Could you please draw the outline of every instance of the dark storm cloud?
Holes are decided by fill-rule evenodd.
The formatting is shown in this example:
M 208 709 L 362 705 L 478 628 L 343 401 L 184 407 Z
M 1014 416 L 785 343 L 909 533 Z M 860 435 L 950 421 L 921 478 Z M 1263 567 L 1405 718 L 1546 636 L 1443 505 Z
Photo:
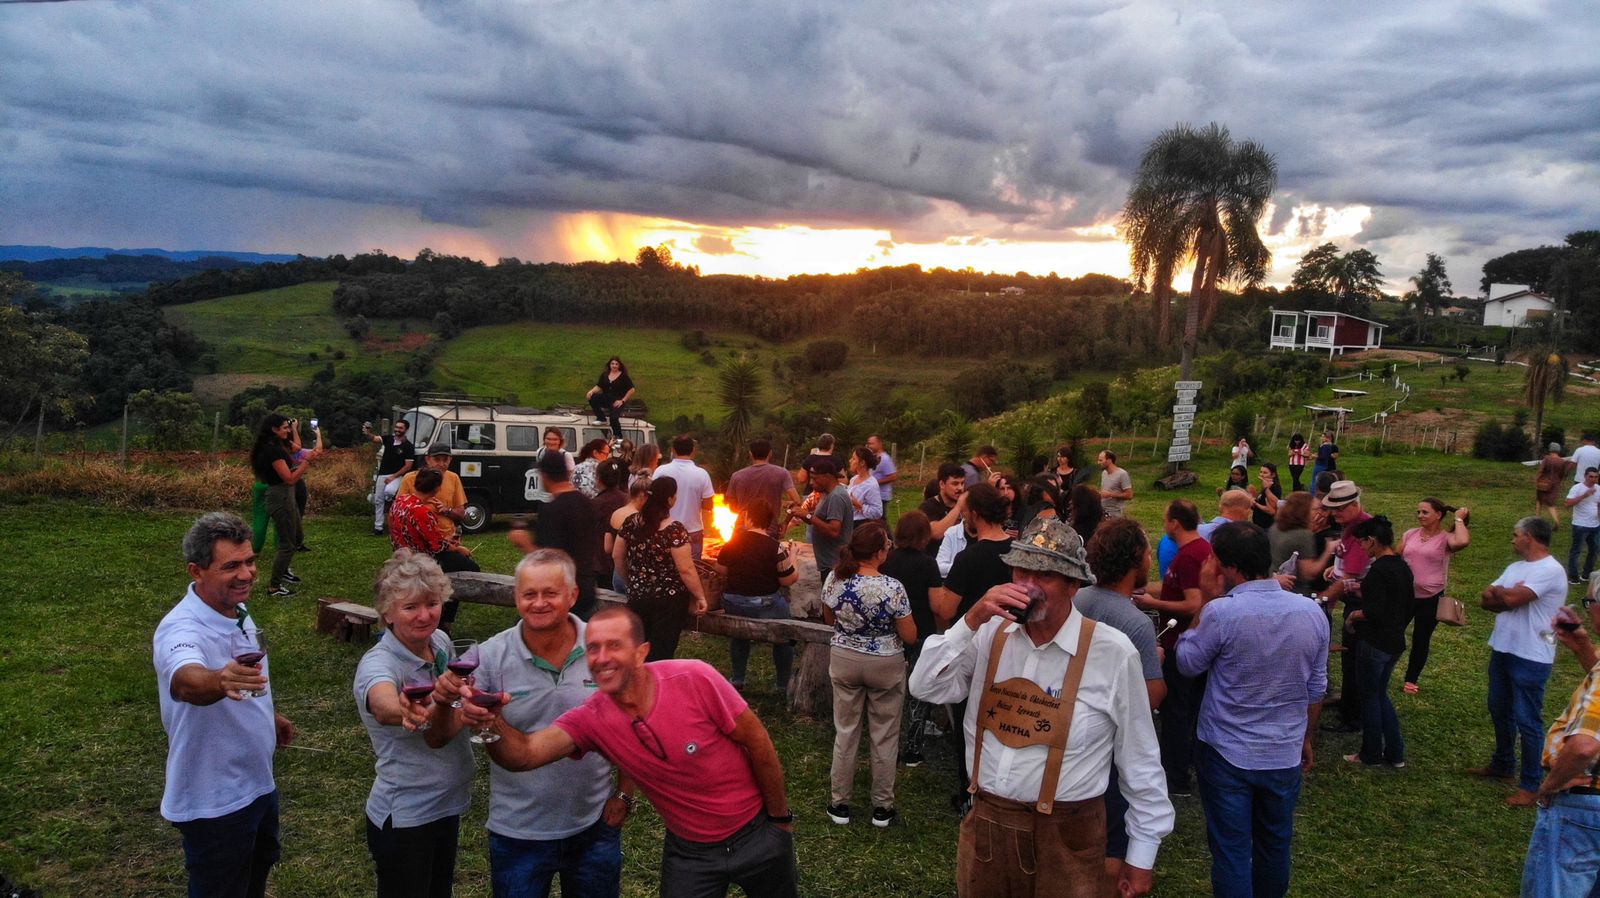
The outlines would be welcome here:
M 133 174 L 194 186 L 413 211 L 421 220 L 479 227 L 507 210 L 623 212 L 726 225 L 793 223 L 886 227 L 901 241 L 974 233 L 1007 239 L 1070 239 L 1065 229 L 1106 222 L 1119 210 L 1142 147 L 1176 121 L 1227 123 L 1236 137 L 1257 139 L 1279 158 L 1281 201 L 1270 231 L 1315 229 L 1322 215 L 1291 216 L 1290 205 L 1374 207 L 1364 241 L 1396 271 L 1421 263 L 1420 234 L 1475 260 L 1591 225 L 1600 198 L 1600 68 L 1592 59 L 1599 28 L 1583 3 L 1261 5 L 1056 2 L 733 4 L 694 0 L 538 4 L 460 0 L 439 3 L 51 4 L 0 13 L 0 140 L 19 183 L 80 193 Z M 196 234 L 205 234 L 205 208 L 196 209 Z

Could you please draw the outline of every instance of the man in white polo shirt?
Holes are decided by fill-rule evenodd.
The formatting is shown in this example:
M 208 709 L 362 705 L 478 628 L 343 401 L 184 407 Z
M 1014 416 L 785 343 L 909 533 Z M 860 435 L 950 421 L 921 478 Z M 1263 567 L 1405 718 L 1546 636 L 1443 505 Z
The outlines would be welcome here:
M 258 898 L 265 895 L 268 870 L 279 858 L 278 797 L 272 767 L 274 750 L 293 741 L 296 728 L 275 710 L 269 686 L 267 657 L 250 667 L 235 661 L 237 637 L 260 644 L 245 605 L 257 576 L 251 529 L 235 514 L 214 511 L 199 518 L 184 537 L 183 548 L 192 584 L 184 598 L 160 621 L 153 642 L 162 723 L 170 742 L 161 812 L 182 834 L 190 898 Z
M 672 439 L 673 458 L 671 462 L 659 466 L 653 477 L 657 479 L 668 477 L 677 481 L 677 497 L 670 511 L 671 519 L 683 525 L 690 535 L 693 556 L 697 561 L 702 557 L 704 542 L 704 526 L 702 514 L 712 509 L 715 492 L 709 474 L 692 460 L 697 446 L 695 440 L 687 435 L 680 435 Z

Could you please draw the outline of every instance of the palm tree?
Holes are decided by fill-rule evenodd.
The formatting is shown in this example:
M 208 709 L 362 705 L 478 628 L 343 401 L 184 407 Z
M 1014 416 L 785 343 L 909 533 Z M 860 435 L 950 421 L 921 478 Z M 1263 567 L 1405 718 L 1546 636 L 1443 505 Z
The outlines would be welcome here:
M 1158 343 L 1170 343 L 1171 278 L 1182 264 L 1192 260 L 1194 269 L 1182 343 L 1182 377 L 1189 380 L 1198 336 L 1216 317 L 1218 284 L 1225 281 L 1252 287 L 1264 279 L 1271 256 L 1255 228 L 1276 186 L 1276 164 L 1271 154 L 1254 141 L 1233 141 L 1226 127 L 1213 123 L 1199 130 L 1183 123 L 1160 133 L 1145 150 L 1122 213 L 1123 230 L 1130 245 L 1134 281 L 1139 292 L 1149 286 L 1156 314 Z
M 1550 347 L 1542 347 L 1529 352 L 1526 359 L 1528 365 L 1524 379 L 1524 400 L 1534 410 L 1535 420 L 1533 444 L 1536 459 L 1539 453 L 1539 445 L 1542 441 L 1544 416 L 1547 398 L 1558 403 L 1563 399 L 1568 375 L 1570 371 L 1570 363 L 1566 356 Z
M 746 441 L 760 401 L 762 378 L 760 367 L 754 358 L 741 354 L 724 360 L 718 371 L 718 395 L 725 409 L 723 428 L 730 446 L 732 464 L 736 467 L 746 447 Z
M 1426 318 L 1430 315 L 1436 315 L 1446 298 L 1452 294 L 1453 287 L 1447 276 L 1444 259 L 1434 253 L 1428 253 L 1425 267 L 1410 279 L 1415 289 L 1406 293 L 1404 299 L 1411 304 L 1416 321 L 1417 342 L 1421 343 L 1426 341 Z

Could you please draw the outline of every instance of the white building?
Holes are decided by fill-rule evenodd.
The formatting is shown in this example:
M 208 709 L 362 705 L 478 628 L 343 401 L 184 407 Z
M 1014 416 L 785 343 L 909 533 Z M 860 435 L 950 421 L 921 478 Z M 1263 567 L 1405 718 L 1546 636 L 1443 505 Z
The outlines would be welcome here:
M 1528 286 L 1509 284 L 1490 284 L 1489 296 L 1483 307 L 1483 325 L 1516 327 L 1528 324 L 1530 320 L 1549 316 L 1554 313 L 1555 302 L 1547 296 L 1534 292 Z

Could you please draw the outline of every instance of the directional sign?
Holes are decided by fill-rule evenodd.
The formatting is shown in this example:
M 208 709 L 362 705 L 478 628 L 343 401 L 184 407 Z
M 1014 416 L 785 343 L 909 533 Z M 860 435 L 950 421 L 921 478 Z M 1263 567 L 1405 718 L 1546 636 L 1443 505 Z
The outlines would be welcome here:
M 1173 446 L 1186 446 L 1190 445 L 1188 434 L 1178 434 L 1173 437 L 1171 444 Z
M 1203 381 L 1179 381 L 1175 383 L 1175 389 L 1180 390 L 1197 390 L 1201 389 L 1203 385 Z
M 1197 410 L 1196 404 L 1184 404 L 1180 403 L 1173 406 L 1173 410 L 1174 414 L 1185 414 L 1183 413 L 1194 414 Z
M 1186 430 L 1189 428 L 1185 425 L 1192 425 L 1194 413 L 1180 413 L 1174 415 L 1174 429 L 1181 427 Z
M 1179 390 L 1177 393 L 1177 401 L 1181 403 L 1190 403 L 1195 400 L 1198 391 L 1192 390 Z
M 1175 448 L 1170 450 L 1167 459 L 1168 462 L 1189 461 L 1191 457 L 1190 451 L 1186 448 L 1180 449 Z

